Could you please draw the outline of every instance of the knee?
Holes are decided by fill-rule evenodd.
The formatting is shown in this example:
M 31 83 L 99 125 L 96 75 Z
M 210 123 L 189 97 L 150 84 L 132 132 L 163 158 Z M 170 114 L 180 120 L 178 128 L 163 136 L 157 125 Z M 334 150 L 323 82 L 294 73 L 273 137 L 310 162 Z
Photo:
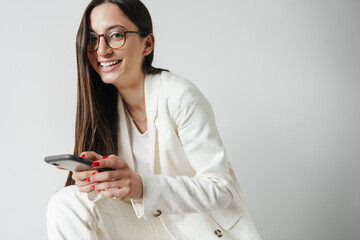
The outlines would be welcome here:
M 73 211 L 77 209 L 79 210 L 81 209 L 80 205 L 84 208 L 88 208 L 86 201 L 86 193 L 82 193 L 79 191 L 77 186 L 72 185 L 64 188 L 55 193 L 50 199 L 48 203 L 47 210 L 47 215 L 48 219 L 51 218 L 56 218 L 62 215 L 70 213 L 69 212 L 69 211 Z
M 47 209 L 47 214 L 48 216 L 55 212 L 59 211 L 60 208 L 63 208 L 61 207 L 67 204 L 65 203 L 71 201 L 70 198 L 74 198 L 70 195 L 74 195 L 76 190 L 74 186 L 69 186 L 58 191 L 49 199 Z
M 89 201 L 86 193 L 80 192 L 76 186 L 70 186 L 60 190 L 50 198 L 47 208 L 47 227 L 49 239 L 76 239 L 71 235 L 80 233 L 85 234 L 89 229 L 91 217 L 89 211 L 94 205 Z

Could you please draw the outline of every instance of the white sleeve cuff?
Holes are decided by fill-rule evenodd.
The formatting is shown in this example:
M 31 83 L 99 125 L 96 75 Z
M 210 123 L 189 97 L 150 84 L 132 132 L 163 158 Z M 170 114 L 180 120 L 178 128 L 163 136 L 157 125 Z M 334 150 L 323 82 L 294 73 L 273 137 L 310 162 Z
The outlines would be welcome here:
M 144 216 L 144 209 L 143 200 L 141 199 L 131 199 L 131 202 L 134 210 L 137 217 L 140 218 Z

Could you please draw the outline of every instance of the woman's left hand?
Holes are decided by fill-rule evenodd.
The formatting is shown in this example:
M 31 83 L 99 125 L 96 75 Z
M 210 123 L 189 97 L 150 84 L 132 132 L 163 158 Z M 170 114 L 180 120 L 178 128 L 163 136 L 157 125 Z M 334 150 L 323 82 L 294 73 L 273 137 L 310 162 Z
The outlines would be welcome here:
M 93 184 L 92 188 L 95 190 L 100 192 L 103 196 L 108 197 L 115 197 L 137 199 L 141 199 L 143 196 L 142 185 L 142 181 L 141 176 L 134 172 L 123 159 L 121 159 L 115 155 L 104 156 L 101 160 L 96 161 L 92 164 L 94 169 L 107 168 L 112 168 L 116 170 L 110 171 L 98 172 L 90 177 L 89 177 L 88 181 Z

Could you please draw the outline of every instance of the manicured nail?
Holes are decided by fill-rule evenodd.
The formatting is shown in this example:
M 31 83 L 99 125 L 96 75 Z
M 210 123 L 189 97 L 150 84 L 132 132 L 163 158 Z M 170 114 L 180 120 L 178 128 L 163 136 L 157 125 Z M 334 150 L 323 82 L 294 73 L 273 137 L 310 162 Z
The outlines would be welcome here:
M 99 172 L 96 171 L 91 174 L 94 175 Z
M 89 177 L 85 180 L 88 182 L 90 182 L 90 177 Z
M 92 189 L 95 190 L 95 185 L 92 185 Z
M 85 156 L 85 154 L 83 154 L 79 157 L 84 158 Z
M 100 165 L 100 163 L 98 162 L 93 162 L 92 165 L 93 166 L 95 167 Z
M 104 159 L 108 158 L 108 156 L 103 156 L 102 159 Z
M 98 190 L 99 194 L 101 191 L 102 190 Z

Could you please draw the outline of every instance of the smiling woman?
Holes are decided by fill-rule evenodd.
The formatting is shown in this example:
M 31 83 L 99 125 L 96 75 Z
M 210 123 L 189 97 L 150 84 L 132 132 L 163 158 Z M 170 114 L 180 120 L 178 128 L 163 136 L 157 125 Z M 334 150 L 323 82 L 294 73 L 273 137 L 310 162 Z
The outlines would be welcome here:
M 89 60 L 92 66 L 104 82 L 112 84 L 118 88 L 124 89 L 135 83 L 140 83 L 139 78 L 144 78 L 144 73 L 142 70 L 142 61 L 146 55 L 150 53 L 154 44 L 152 33 L 143 33 L 141 36 L 136 25 L 124 14 L 120 8 L 116 7 L 111 3 L 106 3 L 94 8 L 90 16 L 90 23 L 91 33 L 88 48 L 92 48 L 88 53 Z M 94 45 L 94 36 L 96 36 L 96 40 Z M 125 33 L 133 33 L 128 35 Z M 116 63 L 110 65 L 109 63 Z M 125 44 L 127 38 L 127 44 Z
M 213 239 L 219 237 L 223 239 L 260 239 L 258 234 L 247 212 L 238 181 L 230 164 L 216 126 L 213 111 L 208 101 L 192 83 L 165 70 L 152 67 L 152 62 L 154 51 L 154 38 L 150 16 L 145 6 L 138 0 L 96 0 L 91 2 L 85 11 L 77 36 L 78 100 L 76 122 L 75 147 L 74 154 L 93 161 L 93 170 L 89 171 L 70 172 L 65 188 L 60 191 L 51 198 L 48 208 L 48 233 L 50 239 Z M 102 172 L 100 168 L 110 168 L 115 170 Z

